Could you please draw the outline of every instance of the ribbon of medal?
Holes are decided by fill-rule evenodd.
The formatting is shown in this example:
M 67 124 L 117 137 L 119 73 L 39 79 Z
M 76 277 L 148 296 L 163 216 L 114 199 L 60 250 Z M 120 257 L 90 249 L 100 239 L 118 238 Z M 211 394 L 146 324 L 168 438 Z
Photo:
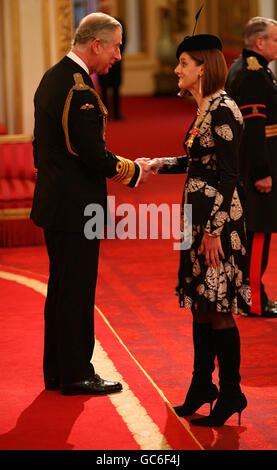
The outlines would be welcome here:
M 198 128 L 194 127 L 193 127 L 189 132 L 190 135 L 186 143 L 186 145 L 189 149 L 191 147 L 196 136 L 199 134 L 200 130 Z

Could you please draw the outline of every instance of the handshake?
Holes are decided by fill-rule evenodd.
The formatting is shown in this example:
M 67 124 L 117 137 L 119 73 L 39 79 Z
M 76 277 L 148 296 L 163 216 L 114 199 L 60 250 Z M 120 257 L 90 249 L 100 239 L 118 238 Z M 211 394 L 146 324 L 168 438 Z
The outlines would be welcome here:
M 151 160 L 150 158 L 139 158 L 134 161 L 140 166 L 142 172 L 141 174 L 140 183 L 145 183 L 147 180 L 151 171 L 152 174 L 157 174 L 158 170 L 163 166 L 162 158 L 155 158 Z

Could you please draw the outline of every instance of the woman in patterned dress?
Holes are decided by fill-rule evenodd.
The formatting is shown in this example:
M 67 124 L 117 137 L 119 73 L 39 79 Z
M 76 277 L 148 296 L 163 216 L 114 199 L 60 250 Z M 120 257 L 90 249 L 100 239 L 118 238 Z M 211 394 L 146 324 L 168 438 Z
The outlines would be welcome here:
M 243 127 L 243 120 L 240 111 L 234 101 L 223 91 L 228 69 L 223 55 L 221 41 L 214 35 L 199 35 L 184 38 L 177 50 L 178 67 L 174 70 L 179 78 L 180 95 L 190 91 L 198 105 L 198 113 L 185 138 L 184 147 L 187 155 L 175 158 L 160 158 L 151 160 L 152 171 L 162 173 L 188 173 L 182 203 L 192 204 L 192 243 L 190 249 L 180 251 L 180 263 L 177 289 L 181 306 L 192 310 L 193 318 L 194 363 L 192 380 L 184 404 L 174 408 L 179 416 L 193 415 L 204 403 L 210 403 L 211 411 L 209 416 L 192 420 L 193 424 L 201 426 L 221 426 L 232 415 L 237 412 L 240 420 L 241 413 L 247 405 L 247 400 L 240 387 L 240 336 L 233 315 L 250 304 L 249 275 L 244 217 L 238 190 L 238 162 L 239 148 Z M 215 357 L 217 357 L 219 368 L 219 390 L 212 380 L 212 374 L 215 368 Z M 212 404 L 217 400 L 213 410 Z

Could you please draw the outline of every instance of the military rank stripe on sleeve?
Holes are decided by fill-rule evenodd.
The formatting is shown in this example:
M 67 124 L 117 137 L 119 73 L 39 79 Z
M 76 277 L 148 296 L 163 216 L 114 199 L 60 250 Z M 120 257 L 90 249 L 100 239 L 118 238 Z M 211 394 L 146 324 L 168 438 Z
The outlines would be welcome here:
M 117 162 L 116 169 L 117 174 L 112 178 L 113 181 L 128 185 L 132 179 L 135 173 L 135 164 L 133 161 L 126 159 L 117 156 L 117 157 L 119 161 Z
M 267 115 L 265 114 L 266 106 L 263 104 L 248 104 L 250 105 L 245 105 L 240 107 L 240 110 L 242 114 L 244 120 L 250 118 L 257 117 L 261 117 L 265 119 L 267 118 Z
M 277 124 L 275 124 L 271 125 L 265 126 L 265 131 L 267 139 L 268 138 L 277 136 Z

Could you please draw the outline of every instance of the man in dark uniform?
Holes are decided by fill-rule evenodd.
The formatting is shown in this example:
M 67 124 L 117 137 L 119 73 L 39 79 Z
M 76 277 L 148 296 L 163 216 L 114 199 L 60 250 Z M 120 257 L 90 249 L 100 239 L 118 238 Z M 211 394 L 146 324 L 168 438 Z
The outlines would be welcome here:
M 250 259 L 250 280 L 252 295 L 252 305 L 250 313 L 255 315 L 270 316 L 277 316 L 277 309 L 276 302 L 269 301 L 262 282 L 262 277 L 267 267 L 271 236 L 273 232 L 277 233 L 277 89 L 276 80 L 268 64 L 273 60 L 277 59 L 277 21 L 269 19 L 257 17 L 250 20 L 244 30 L 244 48 L 240 57 L 234 62 L 230 68 L 225 90 L 237 103 L 244 117 L 245 127 L 241 149 L 241 173 L 244 186 L 246 222 L 247 227 Z
M 139 163 L 116 156 L 106 149 L 104 140 L 107 111 L 101 100 L 95 91 L 90 77 L 91 73 L 107 73 L 112 64 L 119 60 L 122 35 L 121 25 L 112 17 L 99 13 L 89 15 L 82 20 L 76 32 L 73 49 L 57 64 L 46 72 L 39 85 L 35 95 L 34 159 L 37 170 L 37 178 L 31 215 L 34 223 L 43 228 L 49 257 L 50 271 L 45 309 L 44 377 L 46 390 L 61 390 L 62 394 L 70 395 L 83 394 L 91 395 L 117 392 L 122 389 L 121 383 L 104 380 L 95 373 L 91 360 L 94 348 L 94 303 L 98 264 L 99 238 L 86 237 L 83 231 L 88 218 L 84 215 L 86 206 L 93 203 L 99 205 L 106 213 L 107 199 L 106 176 L 133 188 L 147 176 L 147 163 L 142 158 Z
M 102 96 L 102 100 L 107 108 L 109 109 L 108 102 L 108 91 L 112 89 L 113 116 L 115 120 L 122 120 L 121 109 L 120 89 L 122 80 L 122 60 L 117 62 L 112 66 L 107 74 L 99 74 L 98 79 L 101 89 Z M 111 1 L 100 1 L 99 11 L 111 15 Z M 126 41 L 126 37 L 125 28 L 123 24 L 122 20 L 117 18 L 122 26 L 122 42 L 120 48 L 121 58 L 125 49 Z

